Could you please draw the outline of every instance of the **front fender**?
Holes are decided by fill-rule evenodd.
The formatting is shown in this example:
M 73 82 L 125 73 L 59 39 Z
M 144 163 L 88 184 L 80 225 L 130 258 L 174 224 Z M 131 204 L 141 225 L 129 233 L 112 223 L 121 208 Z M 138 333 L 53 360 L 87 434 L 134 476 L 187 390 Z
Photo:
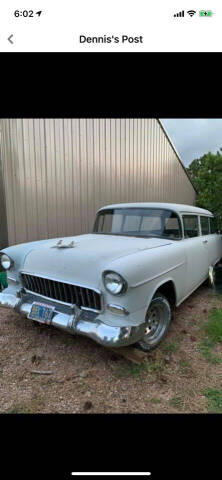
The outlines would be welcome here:
M 44 244 L 44 243 L 53 242 L 54 242 L 59 239 L 53 239 L 48 240 L 43 240 L 31 242 L 15 245 L 2 249 L 1 252 L 3 252 L 7 254 L 13 261 L 14 262 L 12 267 L 7 271 L 9 277 L 13 278 L 15 280 L 19 281 L 19 271 L 23 266 L 27 255 L 33 250 Z
M 177 288 L 173 278 L 169 276 L 168 277 L 166 276 L 165 278 L 160 280 L 155 284 L 152 285 L 152 289 L 149 292 L 148 298 L 147 301 L 147 310 L 154 296 L 160 288 L 164 286 L 166 283 L 171 282 L 174 289 L 175 299 L 175 303 L 177 306 L 177 301 L 178 295 Z

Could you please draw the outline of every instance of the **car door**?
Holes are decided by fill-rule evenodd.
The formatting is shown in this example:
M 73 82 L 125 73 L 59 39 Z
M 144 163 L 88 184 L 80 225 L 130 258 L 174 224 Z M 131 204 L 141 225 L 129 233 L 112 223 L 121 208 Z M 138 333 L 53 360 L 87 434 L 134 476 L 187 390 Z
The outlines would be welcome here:
M 208 253 L 209 265 L 215 265 L 215 264 L 222 256 L 222 238 L 216 231 L 215 225 L 213 217 L 208 217 L 208 222 L 209 228 L 208 226 L 209 231 L 208 235 L 206 238 L 208 245 Z
M 199 285 L 207 278 L 208 274 L 208 246 L 204 239 L 201 235 L 200 226 L 198 215 L 192 214 L 183 214 L 182 216 L 184 232 L 184 244 L 186 259 L 186 280 L 185 282 L 186 294 L 190 293 L 193 290 Z
M 206 253 L 208 261 L 208 268 L 209 270 L 209 266 L 213 263 L 211 263 L 213 260 L 212 254 L 213 254 L 211 241 L 210 236 L 210 231 L 209 216 L 205 215 L 200 215 L 200 225 L 202 240 L 206 248 Z

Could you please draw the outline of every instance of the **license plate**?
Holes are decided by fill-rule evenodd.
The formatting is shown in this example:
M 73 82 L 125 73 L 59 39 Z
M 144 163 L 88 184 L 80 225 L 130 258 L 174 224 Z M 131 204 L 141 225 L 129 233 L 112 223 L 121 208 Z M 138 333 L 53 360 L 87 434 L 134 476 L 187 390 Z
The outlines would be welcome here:
M 35 320 L 41 323 L 48 324 L 50 324 L 54 313 L 55 307 L 52 307 L 41 303 L 33 302 L 31 310 L 28 316 L 29 319 Z

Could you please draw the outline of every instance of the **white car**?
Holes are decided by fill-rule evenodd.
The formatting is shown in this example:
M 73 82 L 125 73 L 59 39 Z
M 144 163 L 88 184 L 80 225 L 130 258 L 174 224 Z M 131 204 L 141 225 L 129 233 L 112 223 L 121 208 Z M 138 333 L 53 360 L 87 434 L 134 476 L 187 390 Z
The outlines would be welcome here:
M 13 246 L 6 248 L 0 252 L 1 267 L 8 271 L 8 287 L 0 293 L 0 305 L 11 308 L 37 322 L 49 324 L 72 333 L 84 335 L 107 347 L 120 347 L 136 343 L 141 348 L 147 351 L 157 346 L 165 335 L 171 320 L 171 306 L 178 306 L 203 282 L 208 278 L 209 267 L 215 266 L 222 256 L 222 245 L 221 236 L 215 232 L 213 216 L 209 211 L 191 206 L 168 203 L 129 203 L 105 206 L 98 211 L 92 233 L 69 237 L 37 241 Z

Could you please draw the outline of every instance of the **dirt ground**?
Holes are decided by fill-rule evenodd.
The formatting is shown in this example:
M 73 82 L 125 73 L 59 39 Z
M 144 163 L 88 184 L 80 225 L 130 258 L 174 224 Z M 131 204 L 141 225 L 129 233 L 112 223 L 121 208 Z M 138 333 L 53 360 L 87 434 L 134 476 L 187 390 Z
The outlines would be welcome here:
M 148 354 L 142 365 L 135 365 L 90 340 L 83 337 L 66 334 L 52 327 L 41 326 L 7 309 L 0 309 L 0 413 L 7 413 L 192 413 L 209 412 L 208 399 L 203 392 L 207 389 L 222 389 L 222 345 L 216 345 L 214 352 L 219 360 L 212 363 L 201 350 L 202 326 L 213 308 L 222 308 L 222 295 L 214 294 L 204 284 L 176 310 L 169 332 L 159 348 Z M 46 376 L 32 373 L 36 370 L 52 372 Z

